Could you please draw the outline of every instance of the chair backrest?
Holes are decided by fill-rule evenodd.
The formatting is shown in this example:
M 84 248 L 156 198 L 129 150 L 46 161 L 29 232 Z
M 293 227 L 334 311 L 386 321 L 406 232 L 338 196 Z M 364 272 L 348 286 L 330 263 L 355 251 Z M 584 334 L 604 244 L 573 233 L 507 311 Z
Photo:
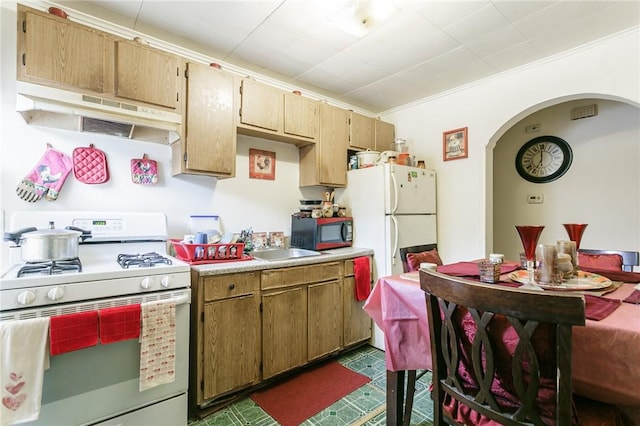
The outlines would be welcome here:
M 409 272 L 409 268 L 407 260 L 407 254 L 412 253 L 419 253 L 430 250 L 437 249 L 437 244 L 427 244 L 423 245 L 420 245 L 400 248 L 399 250 L 400 258 L 402 262 L 403 272 Z
M 640 253 L 636 251 L 608 250 L 586 249 L 579 249 L 579 253 L 591 255 L 617 255 L 621 256 L 622 260 L 622 271 L 633 272 L 634 266 L 640 266 Z
M 556 425 L 568 425 L 572 423 L 571 357 L 572 325 L 585 325 L 585 303 L 582 295 L 523 290 L 504 286 L 489 285 L 445 275 L 434 271 L 420 270 L 421 286 L 426 295 L 433 370 L 434 425 L 446 425 L 444 417 L 456 419 L 457 423 L 478 424 L 480 415 L 505 425 L 538 424 L 555 419 Z

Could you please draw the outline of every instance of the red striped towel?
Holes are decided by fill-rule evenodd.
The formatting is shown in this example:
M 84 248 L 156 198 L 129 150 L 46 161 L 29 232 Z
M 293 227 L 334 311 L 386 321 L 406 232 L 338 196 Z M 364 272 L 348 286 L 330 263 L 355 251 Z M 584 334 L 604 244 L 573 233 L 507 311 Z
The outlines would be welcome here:
M 362 256 L 354 259 L 355 293 L 355 297 L 357 301 L 362 301 L 367 299 L 371 290 L 370 280 L 371 274 L 369 256 Z
M 126 340 L 138 338 L 140 334 L 141 312 L 141 308 L 140 304 L 135 304 L 124 306 L 98 310 L 99 314 L 100 344 L 106 344 Z
M 57 355 L 89 347 L 94 346 L 98 343 L 98 311 L 91 311 L 50 317 L 50 355 Z

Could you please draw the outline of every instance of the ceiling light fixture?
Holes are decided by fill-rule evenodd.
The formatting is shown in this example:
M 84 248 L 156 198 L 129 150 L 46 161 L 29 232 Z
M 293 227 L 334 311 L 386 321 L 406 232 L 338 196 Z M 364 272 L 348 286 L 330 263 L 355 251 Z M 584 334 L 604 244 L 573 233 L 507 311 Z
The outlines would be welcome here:
M 324 1 L 325 13 L 326 19 L 332 24 L 340 28 L 346 32 L 360 38 L 365 36 L 377 26 L 388 20 L 391 16 L 398 12 L 398 8 L 389 0 L 331 0 Z

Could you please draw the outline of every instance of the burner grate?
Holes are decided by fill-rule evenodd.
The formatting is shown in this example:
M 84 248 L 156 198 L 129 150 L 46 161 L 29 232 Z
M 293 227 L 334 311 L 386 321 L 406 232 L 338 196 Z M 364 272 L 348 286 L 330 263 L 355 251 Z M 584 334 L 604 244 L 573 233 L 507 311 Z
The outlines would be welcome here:
M 33 274 L 52 275 L 68 271 L 77 272 L 82 272 L 82 266 L 79 258 L 73 258 L 73 259 L 53 261 L 35 262 L 28 262 L 20 268 L 17 274 L 17 277 Z
M 123 268 L 128 268 L 132 266 L 137 267 L 152 267 L 158 264 L 164 264 L 171 265 L 173 261 L 155 252 L 149 252 L 151 253 L 137 254 L 118 254 L 117 259 L 118 264 Z

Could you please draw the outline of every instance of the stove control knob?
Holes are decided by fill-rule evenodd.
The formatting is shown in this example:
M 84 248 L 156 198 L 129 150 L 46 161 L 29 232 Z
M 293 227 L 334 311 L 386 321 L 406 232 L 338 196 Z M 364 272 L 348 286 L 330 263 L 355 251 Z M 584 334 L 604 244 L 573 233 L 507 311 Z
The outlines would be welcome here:
M 33 302 L 36 296 L 34 292 L 32 291 L 24 291 L 17 296 L 17 300 L 19 304 L 23 305 L 27 305 Z
M 64 296 L 64 292 L 63 288 L 55 287 L 48 291 L 47 296 L 51 301 L 55 301 L 60 299 Z
M 169 288 L 171 285 L 173 280 L 171 276 L 164 276 L 161 281 L 161 285 L 165 288 Z
M 152 281 L 150 277 L 145 277 L 141 282 L 141 287 L 144 289 L 148 289 L 151 287 Z

